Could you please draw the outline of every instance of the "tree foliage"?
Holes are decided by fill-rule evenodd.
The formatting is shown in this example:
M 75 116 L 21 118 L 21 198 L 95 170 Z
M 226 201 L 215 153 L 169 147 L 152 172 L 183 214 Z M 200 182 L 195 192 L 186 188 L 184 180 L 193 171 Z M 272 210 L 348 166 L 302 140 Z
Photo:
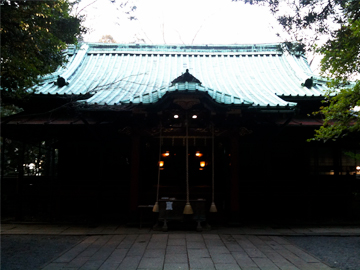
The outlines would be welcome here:
M 338 82 L 356 79 L 359 75 L 360 59 L 360 17 L 356 20 L 349 19 L 347 23 L 342 25 L 338 30 L 334 32 L 331 39 L 330 39 L 321 47 L 316 50 L 324 56 L 321 62 L 322 66 L 322 70 L 325 75 L 338 79 L 340 81 Z
M 55 71 L 57 67 L 63 64 L 66 60 L 65 55 L 62 51 L 65 49 L 67 44 L 76 44 L 77 40 L 86 30 L 80 25 L 84 17 L 77 15 L 70 15 L 73 4 L 67 0 L 45 1 L 15 1 L 1 0 L 1 7 L 1 87 L 2 103 L 11 103 L 23 99 L 27 92 L 26 90 L 41 81 L 41 76 Z
M 333 38 L 328 40 L 318 51 L 323 55 L 321 62 L 321 69 L 323 74 L 333 79 L 329 84 L 330 90 L 326 93 L 323 107 L 321 107 L 319 112 L 324 116 L 324 124 L 316 131 L 314 139 L 326 140 L 331 139 L 336 139 L 346 135 L 350 132 L 355 133 L 360 131 L 360 125 L 359 121 L 360 111 L 360 82 L 359 78 L 360 74 L 360 17 L 355 20 L 349 19 L 347 24 L 342 25 L 338 30 L 333 33 Z
M 324 120 L 323 124 L 319 129 L 315 131 L 315 135 L 314 139 L 321 140 L 336 139 L 344 136 L 351 132 L 360 132 L 360 126 L 358 121 L 359 115 L 360 102 L 360 83 L 358 80 L 355 85 L 351 85 L 342 88 L 334 95 L 334 91 L 332 87 L 325 96 L 324 104 L 316 114 L 320 114 L 324 115 Z
M 320 140 L 336 139 L 346 135 L 350 132 L 356 132 L 360 131 L 360 127 L 358 122 L 359 116 L 359 111 L 357 106 L 360 106 L 360 81 L 359 83 L 360 71 L 360 1 L 356 0 L 232 0 L 253 4 L 268 5 L 273 14 L 277 16 L 278 21 L 285 31 L 289 34 L 291 41 L 295 41 L 302 45 L 305 50 L 315 53 L 319 53 L 322 57 L 321 66 L 321 74 L 331 79 L 329 86 L 329 90 L 325 95 L 324 104 L 317 113 L 322 114 L 324 118 L 324 124 L 316 133 L 313 139 Z

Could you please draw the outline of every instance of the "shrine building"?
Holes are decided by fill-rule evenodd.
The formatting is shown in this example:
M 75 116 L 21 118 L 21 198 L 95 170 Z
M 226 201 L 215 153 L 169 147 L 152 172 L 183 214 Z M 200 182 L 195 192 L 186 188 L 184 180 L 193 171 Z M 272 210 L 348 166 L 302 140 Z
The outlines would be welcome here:
M 350 135 L 344 140 L 324 142 L 308 141 L 322 124 L 321 116 L 311 114 L 320 108 L 328 82 L 312 72 L 304 55 L 300 52 L 289 52 L 280 44 L 234 45 L 152 45 L 85 43 L 78 47 L 69 46 L 67 50 L 68 62 L 53 73 L 46 76 L 41 84 L 34 86 L 35 91 L 21 113 L 2 119 L 1 125 L 3 141 L 2 198 L 3 214 L 23 220 L 36 219 L 105 222 L 110 221 L 136 223 L 140 211 L 152 213 L 153 206 L 168 201 L 177 202 L 182 210 L 189 204 L 193 212 L 179 215 L 187 215 L 197 211 L 198 201 L 204 205 L 201 221 L 208 220 L 218 224 L 302 222 L 303 221 L 359 218 L 360 203 L 353 194 L 360 186 L 360 163 L 344 153 L 359 153 L 360 147 L 357 140 Z M 9 155 L 15 141 L 18 143 L 12 160 Z

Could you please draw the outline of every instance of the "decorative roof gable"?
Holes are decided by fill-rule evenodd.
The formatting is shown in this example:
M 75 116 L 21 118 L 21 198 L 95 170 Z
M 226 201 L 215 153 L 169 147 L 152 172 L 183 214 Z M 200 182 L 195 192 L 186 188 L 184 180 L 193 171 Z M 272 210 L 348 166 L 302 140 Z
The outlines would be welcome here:
M 197 83 L 201 85 L 201 82 L 191 74 L 189 73 L 189 69 L 186 69 L 186 72 L 175 79 L 171 82 L 172 86 L 177 83 L 181 83 L 190 82 Z

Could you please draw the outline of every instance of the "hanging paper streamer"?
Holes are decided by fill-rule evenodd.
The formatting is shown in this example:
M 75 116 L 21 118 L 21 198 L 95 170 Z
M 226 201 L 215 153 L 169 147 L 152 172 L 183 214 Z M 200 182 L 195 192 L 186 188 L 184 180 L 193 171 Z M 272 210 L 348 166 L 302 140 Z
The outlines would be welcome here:
M 166 202 L 166 210 L 173 210 L 172 205 L 173 207 L 173 202 Z

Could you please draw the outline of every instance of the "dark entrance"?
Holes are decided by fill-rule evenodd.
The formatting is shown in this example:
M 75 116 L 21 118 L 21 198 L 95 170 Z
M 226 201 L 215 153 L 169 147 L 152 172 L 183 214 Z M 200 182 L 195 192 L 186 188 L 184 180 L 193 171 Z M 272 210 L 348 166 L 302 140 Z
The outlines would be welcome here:
M 230 161 L 229 150 L 224 138 L 215 138 L 214 146 L 214 164 L 212 160 L 213 153 L 211 136 L 191 136 L 189 139 L 188 157 L 189 171 L 189 196 L 190 200 L 196 200 L 201 199 L 206 200 L 206 209 L 208 214 L 212 200 L 212 191 L 213 193 L 212 181 L 213 167 L 214 169 L 214 199 L 218 211 L 217 216 L 221 216 L 225 215 L 230 204 Z M 159 138 L 153 138 L 147 142 L 147 148 L 142 160 L 141 189 L 139 196 L 140 204 L 154 204 L 156 200 L 156 194 L 158 167 L 160 165 L 160 172 L 159 199 L 164 198 L 174 198 L 178 200 L 186 200 L 186 136 L 180 136 L 174 137 L 164 136 L 161 147 L 160 162 L 159 161 Z
M 175 197 L 179 199 L 185 199 L 186 197 L 185 190 L 186 192 L 186 148 L 183 146 L 163 146 L 167 150 L 162 151 L 160 165 L 160 185 L 169 188 L 165 192 L 164 196 L 168 196 Z M 190 146 L 188 152 L 188 163 L 189 185 L 191 188 L 190 193 L 190 199 L 206 198 L 211 190 L 212 178 L 211 171 L 212 173 L 211 153 L 207 153 L 212 150 L 203 146 Z M 196 192 L 191 192 L 191 191 L 195 191 L 196 188 Z

